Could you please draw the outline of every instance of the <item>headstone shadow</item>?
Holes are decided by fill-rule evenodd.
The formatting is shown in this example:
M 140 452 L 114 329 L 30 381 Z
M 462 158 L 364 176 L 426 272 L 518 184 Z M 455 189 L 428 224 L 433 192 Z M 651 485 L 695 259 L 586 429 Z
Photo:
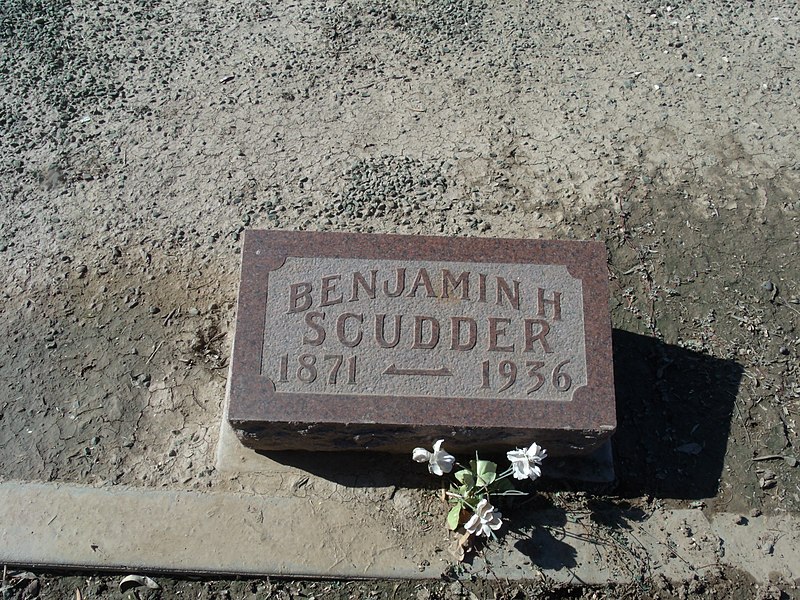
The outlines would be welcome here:
M 612 440 L 616 481 L 615 494 L 625 497 L 647 496 L 665 499 L 701 499 L 715 496 L 722 471 L 736 395 L 743 375 L 743 368 L 734 361 L 721 359 L 660 341 L 654 338 L 616 329 L 613 333 L 615 380 L 618 429 Z M 412 463 L 410 447 L 407 455 L 361 452 L 258 451 L 263 455 L 284 465 L 291 466 L 348 487 L 378 487 L 392 485 L 432 489 L 441 486 L 441 479 L 429 475 L 424 465 Z M 545 477 L 536 488 L 552 491 L 560 489 L 584 489 L 606 493 L 611 486 L 580 485 L 566 480 L 555 480 Z M 490 454 L 481 457 L 504 462 L 505 456 Z
M 397 486 L 424 489 L 435 489 L 441 487 L 441 479 L 429 474 L 425 464 L 413 463 L 410 448 L 408 453 L 403 455 L 396 455 L 379 452 L 357 452 L 353 451 L 331 452 L 289 451 L 269 451 L 257 450 L 256 453 L 284 465 L 301 470 L 340 485 L 355 488 Z
M 715 497 L 722 472 L 736 397 L 743 374 L 742 366 L 733 361 L 721 359 L 674 345 L 670 345 L 653 338 L 615 329 L 613 333 L 615 380 L 618 428 L 613 440 L 616 473 L 618 482 L 616 493 L 625 497 L 647 496 L 665 499 L 700 499 Z

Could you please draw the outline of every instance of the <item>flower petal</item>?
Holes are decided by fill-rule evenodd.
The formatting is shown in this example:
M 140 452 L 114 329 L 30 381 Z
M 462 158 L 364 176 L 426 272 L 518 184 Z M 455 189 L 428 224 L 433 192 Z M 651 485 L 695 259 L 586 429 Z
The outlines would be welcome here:
M 518 464 L 512 464 L 513 472 L 512 474 L 514 478 L 519 480 L 523 480 L 529 478 L 523 466 Z
M 455 462 L 455 457 L 443 451 L 436 451 L 431 458 L 431 461 L 436 463 L 436 464 L 441 471 L 445 473 L 449 473 L 451 472 Z
M 517 450 L 509 451 L 507 453 L 507 457 L 509 461 L 514 462 L 522 460 L 526 460 L 526 455 L 525 450 L 515 449 Z
M 423 448 L 418 448 L 413 449 L 412 456 L 413 460 L 417 462 L 426 462 L 430 460 L 431 454 L 430 452 Z
M 491 506 L 487 498 L 484 498 L 480 500 L 475 509 L 475 513 L 478 515 L 481 515 L 485 513 L 487 506 L 491 509 Z
M 547 457 L 547 451 L 536 443 L 534 442 L 526 451 L 526 457 L 532 462 L 537 464 L 541 464 L 542 460 Z
M 481 521 L 477 514 L 474 514 L 464 525 L 464 529 L 470 533 L 475 534 L 481 526 Z

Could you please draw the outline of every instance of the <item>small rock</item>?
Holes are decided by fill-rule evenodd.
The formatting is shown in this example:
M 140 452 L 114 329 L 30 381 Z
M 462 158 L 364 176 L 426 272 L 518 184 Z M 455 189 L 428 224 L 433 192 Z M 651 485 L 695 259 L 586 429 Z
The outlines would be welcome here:
M 702 450 L 702 446 L 695 442 L 691 442 L 682 445 L 676 448 L 676 451 L 686 454 L 695 455 L 699 454 Z
M 759 508 L 755 508 L 751 510 L 750 514 L 751 518 L 756 518 L 762 516 L 762 512 Z
M 769 479 L 765 477 L 761 477 L 759 480 L 759 485 L 762 490 L 767 490 L 772 488 L 777 485 L 777 481 L 774 479 Z
M 190 307 L 187 312 L 191 316 L 197 316 L 201 313 L 200 312 L 197 308 L 193 307 Z
M 160 308 L 159 307 L 154 305 L 155 306 L 151 306 L 149 309 L 150 314 L 157 314 L 160 312 Z
M 39 596 L 40 590 L 40 585 L 38 579 L 34 579 L 27 585 L 23 592 L 21 596 L 23 598 L 35 598 Z

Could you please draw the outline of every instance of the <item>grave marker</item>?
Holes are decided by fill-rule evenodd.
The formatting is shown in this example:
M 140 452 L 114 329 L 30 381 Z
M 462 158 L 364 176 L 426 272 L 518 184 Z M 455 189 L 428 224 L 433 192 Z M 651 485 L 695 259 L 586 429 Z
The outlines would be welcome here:
M 474 449 L 505 450 L 537 441 L 555 456 L 590 452 L 610 437 L 616 427 L 605 246 L 601 243 L 530 240 L 500 240 L 365 234 L 247 231 L 244 239 L 240 291 L 229 388 L 228 420 L 246 447 L 269 450 L 325 450 L 370 449 L 405 452 L 443 437 L 450 451 Z

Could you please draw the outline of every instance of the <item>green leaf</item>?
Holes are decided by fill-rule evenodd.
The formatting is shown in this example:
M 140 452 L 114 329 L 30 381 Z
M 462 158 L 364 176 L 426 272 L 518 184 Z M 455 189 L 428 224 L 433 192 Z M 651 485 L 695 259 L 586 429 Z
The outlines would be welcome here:
M 471 470 L 467 469 L 463 469 L 455 473 L 454 477 L 468 488 L 474 487 L 475 483 L 475 478 L 474 474 Z
M 490 485 L 496 478 L 496 472 L 497 464 L 491 461 L 479 460 L 476 463 L 477 485 L 481 487 Z
M 484 460 L 477 460 L 477 472 L 478 476 L 490 473 L 496 473 L 497 466 L 495 462 Z
M 458 527 L 460 519 L 460 515 L 462 508 L 460 502 L 452 507 L 448 513 L 447 518 L 447 523 L 448 527 L 452 530 L 456 530 Z

